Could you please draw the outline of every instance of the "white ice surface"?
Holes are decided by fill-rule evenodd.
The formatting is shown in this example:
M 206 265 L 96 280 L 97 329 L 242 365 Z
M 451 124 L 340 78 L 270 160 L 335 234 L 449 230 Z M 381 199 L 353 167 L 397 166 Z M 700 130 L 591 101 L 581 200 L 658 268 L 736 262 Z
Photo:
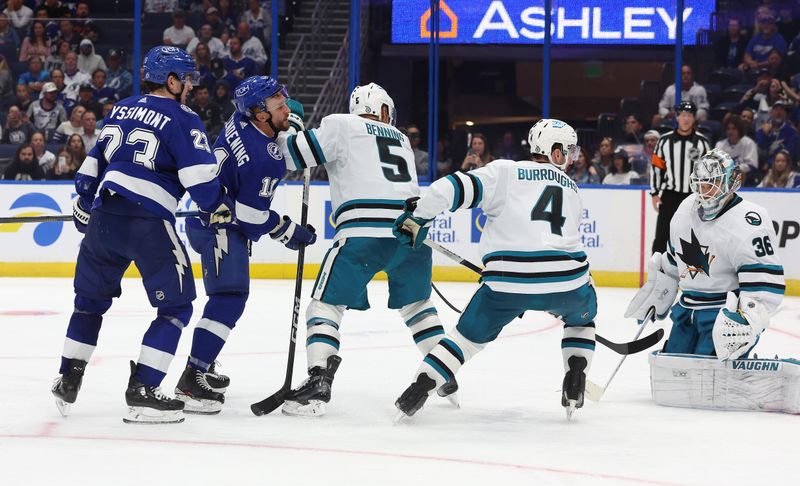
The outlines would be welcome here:
M 125 279 L 122 296 L 107 314 L 96 353 L 86 373 L 82 390 L 69 418 L 60 417 L 48 389 L 58 369 L 64 333 L 73 305 L 70 279 L 0 279 L 0 377 L 0 485 L 172 485 L 281 484 L 347 485 L 494 484 L 796 484 L 800 417 L 780 414 L 701 411 L 660 407 L 651 402 L 646 352 L 630 357 L 600 403 L 587 403 L 569 424 L 559 401 L 562 370 L 560 325 L 550 316 L 532 312 L 507 327 L 498 339 L 459 372 L 461 410 L 452 409 L 444 400 L 434 396 L 408 425 L 392 426 L 395 399 L 410 382 L 421 358 L 397 313 L 386 310 L 387 287 L 384 281 L 370 284 L 371 311 L 347 313 L 342 326 L 342 364 L 337 375 L 327 417 L 307 419 L 274 414 L 255 418 L 248 406 L 280 388 L 285 372 L 293 283 L 289 281 L 253 281 L 249 306 L 221 354 L 222 372 L 233 377 L 222 414 L 215 416 L 189 416 L 179 425 L 125 425 L 122 421 L 129 360 L 138 357 L 140 339 L 154 314 L 137 279 Z M 800 357 L 800 298 L 787 298 L 756 351 L 762 356 Z M 617 341 L 628 341 L 636 332 L 635 324 L 620 317 L 634 290 L 599 288 L 598 333 Z M 602 386 L 619 357 L 599 345 L 589 377 Z M 187 329 L 163 387 L 170 392 L 184 366 L 191 339 L 191 329 Z M 475 285 L 444 282 L 438 286 L 457 306 L 464 307 Z M 304 327 L 301 323 L 294 384 L 305 375 Z M 433 296 L 448 329 L 458 317 Z M 199 318 L 205 299 L 198 298 L 193 324 Z M 310 284 L 306 281 L 303 314 Z

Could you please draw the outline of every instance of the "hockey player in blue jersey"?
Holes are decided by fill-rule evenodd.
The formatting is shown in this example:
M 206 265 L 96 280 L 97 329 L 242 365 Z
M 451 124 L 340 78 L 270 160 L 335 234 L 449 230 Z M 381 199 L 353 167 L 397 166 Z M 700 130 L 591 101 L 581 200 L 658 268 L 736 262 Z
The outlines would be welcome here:
M 184 50 L 170 46 L 158 46 L 149 51 L 143 62 L 144 84 L 150 94 L 130 97 L 118 103 L 106 117 L 96 145 L 88 154 L 75 180 L 78 197 L 74 204 L 74 221 L 79 230 L 84 233 L 76 265 L 74 310 L 67 330 L 60 370 L 52 389 L 61 414 L 67 415 L 78 394 L 85 368 L 95 348 L 104 314 L 110 307 L 113 299 L 121 294 L 120 280 L 132 261 L 140 271 L 148 298 L 158 314 L 144 335 L 138 362 L 131 361 L 131 374 L 125 394 L 128 412 L 124 422 L 175 423 L 183 421 L 183 402 L 162 394 L 160 385 L 174 356 L 182 330 L 191 318 L 195 289 L 192 271 L 186 251 L 176 233 L 174 211 L 187 189 L 210 226 L 232 221 L 232 207 L 217 177 L 217 165 L 209 146 L 203 124 L 199 117 L 182 103 L 199 77 L 192 57 Z
M 229 384 L 229 378 L 210 371 L 228 336 L 243 313 L 249 293 L 249 245 L 267 234 L 292 250 L 316 242 L 314 227 L 295 225 L 288 216 L 282 216 L 269 209 L 276 189 L 286 171 L 285 160 L 275 140 L 279 132 L 289 129 L 290 115 L 302 129 L 302 121 L 298 115 L 290 113 L 286 89 L 268 76 L 253 76 L 243 81 L 234 92 L 236 111 L 226 124 L 214 146 L 213 151 L 220 166 L 220 180 L 235 203 L 236 223 L 217 227 L 209 227 L 196 218 L 187 218 L 187 232 L 191 247 L 201 255 L 204 285 L 208 299 L 202 317 L 195 327 L 190 357 L 175 391 L 177 398 L 185 402 L 185 411 L 189 413 L 214 414 L 219 412 L 224 401 L 223 393 Z

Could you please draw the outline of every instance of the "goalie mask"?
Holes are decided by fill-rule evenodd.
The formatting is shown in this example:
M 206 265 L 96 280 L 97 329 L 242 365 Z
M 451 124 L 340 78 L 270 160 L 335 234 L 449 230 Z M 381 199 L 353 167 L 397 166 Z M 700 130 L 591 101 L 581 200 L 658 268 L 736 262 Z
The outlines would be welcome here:
M 350 97 L 349 110 L 350 114 L 359 115 L 374 115 L 380 119 L 383 105 L 387 105 L 389 116 L 389 124 L 394 126 L 396 122 L 396 112 L 393 100 L 382 87 L 374 83 L 363 86 L 357 86 L 352 92 Z
M 725 152 L 719 149 L 714 149 L 704 155 L 696 162 L 690 178 L 691 189 L 695 194 L 694 208 L 696 209 L 701 220 L 706 221 L 714 219 L 727 202 L 732 198 L 741 185 L 741 176 L 733 159 Z
M 577 144 L 577 135 L 574 129 L 569 125 L 562 121 L 554 119 L 539 119 L 530 130 L 528 136 L 528 140 L 531 154 L 545 155 L 551 163 L 564 172 L 570 164 L 579 158 L 580 152 L 580 148 Z M 558 143 L 564 156 L 563 162 L 559 163 L 553 159 L 552 154 L 553 149 Z

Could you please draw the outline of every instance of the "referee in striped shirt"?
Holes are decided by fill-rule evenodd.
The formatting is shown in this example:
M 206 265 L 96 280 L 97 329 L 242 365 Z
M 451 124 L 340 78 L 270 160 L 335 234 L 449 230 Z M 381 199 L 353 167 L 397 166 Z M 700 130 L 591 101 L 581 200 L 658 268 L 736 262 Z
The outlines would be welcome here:
M 651 187 L 652 205 L 658 213 L 655 236 L 652 247 L 652 252 L 664 252 L 669 238 L 670 221 L 682 201 L 691 194 L 690 177 L 696 161 L 710 149 L 709 141 L 695 130 L 695 117 L 698 107 L 692 102 L 687 100 L 681 102 L 675 109 L 678 128 L 663 135 L 656 146 L 652 159 Z

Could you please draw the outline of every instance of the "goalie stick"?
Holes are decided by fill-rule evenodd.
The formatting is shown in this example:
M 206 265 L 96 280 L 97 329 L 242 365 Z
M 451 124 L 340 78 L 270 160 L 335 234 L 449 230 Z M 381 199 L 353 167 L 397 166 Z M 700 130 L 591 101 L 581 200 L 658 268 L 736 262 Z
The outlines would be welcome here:
M 305 244 L 298 249 L 297 269 L 295 283 L 295 288 L 289 347 L 287 368 L 284 382 L 280 389 L 260 402 L 252 404 L 250 408 L 253 414 L 260 416 L 270 413 L 282 405 L 291 389 L 296 346 L 296 339 L 300 309 L 300 303 L 303 275 Z M 310 186 L 310 169 L 305 169 L 303 173 L 303 190 L 300 226 L 305 227 L 307 223 Z
M 73 220 L 73 215 L 69 214 L 70 215 L 56 215 L 34 216 L 4 217 L 0 217 L 0 224 L 38 223 L 49 222 L 67 222 Z M 182 218 L 198 216 L 200 212 L 194 211 L 188 211 L 186 212 L 176 212 L 174 217 Z
M 656 344 L 662 339 L 664 332 L 661 328 L 644 338 L 625 343 L 615 343 L 597 334 L 595 337 L 597 342 L 607 347 L 618 354 L 625 355 L 638 353 L 647 349 Z M 424 244 L 454 261 L 466 267 L 475 272 L 480 274 L 483 269 L 461 257 L 450 250 L 445 248 L 429 239 L 425 239 Z

